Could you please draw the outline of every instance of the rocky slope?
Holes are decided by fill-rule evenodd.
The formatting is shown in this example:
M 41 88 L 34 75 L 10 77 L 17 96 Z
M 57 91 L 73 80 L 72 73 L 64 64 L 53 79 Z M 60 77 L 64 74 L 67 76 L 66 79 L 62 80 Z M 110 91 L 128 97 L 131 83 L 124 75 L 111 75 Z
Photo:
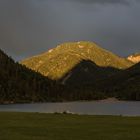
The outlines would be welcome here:
M 131 55 L 127 58 L 128 60 L 134 62 L 132 63 L 136 63 L 140 62 L 140 53 L 136 53 L 136 54 Z

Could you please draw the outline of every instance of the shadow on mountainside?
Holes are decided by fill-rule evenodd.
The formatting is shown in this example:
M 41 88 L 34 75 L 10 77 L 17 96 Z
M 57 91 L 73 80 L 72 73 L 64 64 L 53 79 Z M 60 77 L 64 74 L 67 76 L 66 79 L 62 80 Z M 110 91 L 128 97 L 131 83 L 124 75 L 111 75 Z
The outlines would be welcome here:
M 96 87 L 101 89 L 102 89 L 102 90 L 112 94 L 117 97 L 124 100 L 140 100 L 140 63 L 138 63 L 129 68 L 125 70 L 119 72 L 111 76 L 106 80 L 101 81 L 99 86 Z
M 54 100 L 64 101 L 85 100 L 95 100 L 104 99 L 110 97 L 110 95 L 109 93 L 105 93 L 96 86 L 97 83 L 100 84 L 100 81 L 103 80 L 108 79 L 108 77 L 112 75 L 121 71 L 117 69 L 109 67 L 101 67 L 96 65 L 96 64 L 89 60 L 82 60 L 77 64 L 62 77 L 56 81 L 56 84 L 54 84 L 54 88 L 51 88 L 51 96 L 53 93 Z
M 116 72 L 120 72 L 121 70 L 111 67 L 103 67 L 96 65 L 93 61 L 87 60 L 82 60 L 77 64 L 62 77 L 57 81 L 62 83 L 61 84 L 65 85 L 78 86 L 78 85 L 81 86 L 92 85 L 96 83 L 101 80 L 106 79 L 110 76 L 116 73 Z
M 110 67 L 101 67 L 96 65 L 96 64 L 89 60 L 82 60 L 76 65 L 60 79 L 58 80 L 57 81 L 58 85 L 54 88 L 56 92 L 53 91 L 53 93 L 60 93 L 56 95 L 58 96 L 65 97 L 61 99 L 64 100 L 94 100 L 102 99 L 110 97 L 114 97 L 125 100 L 140 100 L 140 63 L 137 64 L 125 70 L 121 70 Z
M 49 90 L 50 87 L 52 82 L 53 82 L 52 80 L 46 77 L 45 77 L 39 73 L 27 68 L 24 66 L 15 62 L 15 61 L 8 56 L 2 51 L 0 49 L 0 103 L 16 103 L 35 102 L 46 101 L 48 100 Z

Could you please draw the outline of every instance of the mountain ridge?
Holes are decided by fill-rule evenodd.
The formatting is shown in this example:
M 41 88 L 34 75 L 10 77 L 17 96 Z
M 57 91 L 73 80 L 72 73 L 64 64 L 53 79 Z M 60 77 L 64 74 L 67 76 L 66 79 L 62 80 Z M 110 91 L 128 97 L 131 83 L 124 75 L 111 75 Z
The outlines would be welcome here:
M 124 58 L 119 57 L 116 55 L 115 55 L 109 51 L 103 49 L 94 43 L 90 42 L 86 42 L 80 41 L 82 42 L 76 42 L 64 43 L 44 53 L 21 61 L 21 64 L 25 65 L 30 68 L 41 73 L 42 74 L 54 80 L 60 78 L 71 69 L 81 60 L 90 60 L 99 66 L 104 67 L 112 67 L 120 69 L 128 68 L 129 66 L 133 65 L 132 62 L 131 62 Z

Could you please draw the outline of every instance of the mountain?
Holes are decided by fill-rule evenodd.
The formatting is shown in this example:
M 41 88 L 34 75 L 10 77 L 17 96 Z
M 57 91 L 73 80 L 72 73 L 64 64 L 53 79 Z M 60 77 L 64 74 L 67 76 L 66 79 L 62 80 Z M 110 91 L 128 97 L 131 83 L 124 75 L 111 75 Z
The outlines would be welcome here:
M 55 97 L 55 98 L 63 100 L 86 100 L 101 99 L 114 96 L 120 98 L 119 94 L 123 91 L 123 83 L 125 84 L 129 75 L 129 68 L 135 64 L 125 58 L 122 58 L 100 47 L 94 43 L 90 42 L 81 42 L 77 42 L 65 43 L 57 46 L 57 47 L 50 50 L 42 54 L 28 58 L 22 61 L 21 64 L 31 69 L 41 73 L 43 75 L 56 82 L 53 89 L 51 91 Z M 117 82 L 118 81 L 116 88 L 113 83 Z M 119 90 L 116 94 L 115 90 Z M 125 71 L 127 76 L 125 78 Z M 136 80 L 136 87 L 138 86 Z M 126 91 L 129 89 L 127 87 Z
M 11 58 L 6 55 L 1 49 L 0 52 L 0 103 L 10 103 L 29 102 L 35 101 L 37 102 L 42 101 L 46 101 L 48 100 L 48 96 L 49 90 L 50 80 L 47 78 L 38 73 L 31 70 L 17 63 Z
M 103 68 L 108 67 L 112 68 L 111 72 L 109 69 L 109 72 L 105 71 L 105 73 L 102 71 L 97 73 L 101 75 L 105 75 L 103 77 L 106 75 L 111 74 L 117 69 L 120 70 L 125 69 L 133 65 L 133 63 L 124 58 L 119 57 L 112 53 L 104 49 L 103 49 L 94 43 L 81 41 L 81 42 L 64 43 L 64 44 L 59 45 L 55 48 L 52 49 L 42 54 L 28 58 L 22 61 L 21 64 L 22 64 L 31 69 L 41 73 L 43 75 L 49 78 L 55 80 L 59 80 L 60 78 L 63 82 L 62 78 L 66 78 L 64 79 L 65 83 L 71 76 L 69 75 L 73 75 L 72 70 L 81 62 L 86 61 L 84 62 L 89 61 L 93 63 L 94 63 L 92 70 L 89 70 L 85 65 L 87 64 L 82 65 L 83 64 L 83 62 L 80 67 L 81 71 L 83 68 L 84 73 L 88 73 L 88 75 L 93 75 L 96 77 L 97 74 L 95 75 L 94 71 L 95 65 Z M 89 65 L 89 62 L 88 63 L 87 65 Z M 102 73 L 104 73 L 104 74 L 100 74 Z
M 106 80 L 102 81 L 100 84 L 100 88 L 101 88 L 105 91 L 113 95 L 110 96 L 115 96 L 120 99 L 127 100 L 140 100 L 140 63 L 138 63 L 129 68 L 125 70 L 119 72 L 111 76 Z
M 11 58 L 7 56 L 4 52 L 0 50 L 0 103 L 36 102 L 57 101 L 63 101 L 86 100 L 91 100 L 104 99 L 110 97 L 116 97 L 120 99 L 131 100 L 140 100 L 140 63 L 135 64 L 125 58 L 122 58 L 106 50 L 91 42 L 74 42 L 72 43 L 65 43 L 58 46 L 42 54 L 23 60 L 21 64 L 17 63 Z
M 128 56 L 127 60 L 128 58 L 128 60 L 134 62 L 132 63 L 136 63 L 140 62 L 140 53 L 138 53 Z

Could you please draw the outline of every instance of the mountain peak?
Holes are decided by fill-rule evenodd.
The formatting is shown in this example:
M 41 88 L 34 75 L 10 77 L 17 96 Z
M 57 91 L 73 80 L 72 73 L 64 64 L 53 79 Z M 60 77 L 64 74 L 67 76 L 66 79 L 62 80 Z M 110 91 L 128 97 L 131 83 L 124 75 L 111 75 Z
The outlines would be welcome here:
M 132 55 L 131 55 L 127 58 L 128 60 L 133 62 L 136 63 L 140 62 L 140 53 L 136 53 Z
M 121 58 L 114 54 L 100 47 L 94 43 L 87 41 L 80 41 L 78 42 L 70 42 L 61 44 L 54 48 L 40 55 L 35 56 L 22 61 L 21 63 L 34 70 L 39 72 L 44 75 L 52 79 L 59 79 L 68 72 L 76 66 L 80 62 L 84 60 L 89 60 L 97 65 L 97 66 L 102 67 L 110 67 L 118 69 L 123 69 L 127 68 L 133 64 L 125 58 Z

